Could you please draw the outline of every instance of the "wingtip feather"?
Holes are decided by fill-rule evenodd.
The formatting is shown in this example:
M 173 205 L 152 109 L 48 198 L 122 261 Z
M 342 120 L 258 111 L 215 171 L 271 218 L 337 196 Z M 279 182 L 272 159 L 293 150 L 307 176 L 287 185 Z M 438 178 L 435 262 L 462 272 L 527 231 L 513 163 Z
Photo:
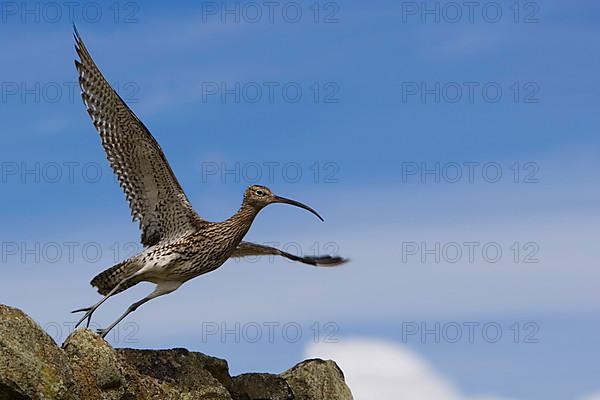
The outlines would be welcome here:
M 316 266 L 323 267 L 336 267 L 344 264 L 350 261 L 349 260 L 349 259 L 344 258 L 335 256 L 336 257 L 328 256 L 324 256 L 320 257 L 314 257 L 310 260 L 314 262 Z

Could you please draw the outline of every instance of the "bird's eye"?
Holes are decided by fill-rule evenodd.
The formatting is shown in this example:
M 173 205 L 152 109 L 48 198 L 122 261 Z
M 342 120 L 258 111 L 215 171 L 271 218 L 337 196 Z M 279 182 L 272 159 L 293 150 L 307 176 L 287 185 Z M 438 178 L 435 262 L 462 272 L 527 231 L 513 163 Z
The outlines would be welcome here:
M 258 196 L 263 196 L 265 193 L 261 190 L 257 190 L 256 193 Z

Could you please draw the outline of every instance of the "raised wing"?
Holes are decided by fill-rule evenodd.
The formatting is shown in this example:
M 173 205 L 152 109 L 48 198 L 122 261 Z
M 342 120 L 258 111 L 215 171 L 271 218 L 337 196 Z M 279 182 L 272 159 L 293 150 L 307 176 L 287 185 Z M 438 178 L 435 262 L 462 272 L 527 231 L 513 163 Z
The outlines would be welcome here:
M 326 267 L 333 267 L 338 266 L 348 261 L 348 260 L 341 257 L 333 256 L 319 256 L 315 257 L 307 256 L 303 257 L 297 256 L 287 252 L 285 252 L 276 248 L 242 241 L 231 256 L 233 258 L 255 256 L 275 255 L 284 257 L 294 261 L 296 261 L 315 266 Z
M 80 60 L 74 62 L 78 71 L 83 100 L 94 125 L 99 134 L 109 162 L 123 189 L 130 206 L 133 219 L 139 221 L 142 232 L 141 241 L 144 246 L 149 246 L 193 232 L 202 220 L 193 209 L 170 167 L 159 145 L 145 126 L 112 88 L 97 67 L 75 28 L 75 47 Z

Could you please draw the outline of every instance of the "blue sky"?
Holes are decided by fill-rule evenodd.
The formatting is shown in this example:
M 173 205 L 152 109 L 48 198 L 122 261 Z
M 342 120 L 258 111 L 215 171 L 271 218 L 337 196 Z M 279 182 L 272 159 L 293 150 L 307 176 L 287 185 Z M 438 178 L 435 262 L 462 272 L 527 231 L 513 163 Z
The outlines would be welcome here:
M 244 187 L 257 182 L 315 207 L 327 220 L 324 225 L 302 212 L 276 205 L 263 211 L 247 237 L 305 253 L 337 251 L 353 261 L 339 270 L 312 269 L 280 260 L 233 262 L 143 307 L 129 318 L 135 342 L 112 337 L 115 346 L 184 347 L 227 358 L 234 373 L 253 370 L 282 371 L 316 349 L 307 350 L 317 328 L 320 343 L 333 322 L 335 339 L 385 340 L 403 351 L 409 349 L 456 387 L 459 398 L 576 399 L 600 391 L 596 332 L 600 324 L 596 246 L 600 217 L 598 113 L 600 9 L 596 2 L 484 2 L 474 10 L 472 23 L 464 5 L 459 18 L 449 2 L 320 2 L 280 2 L 269 22 L 269 10 L 261 3 L 182 2 L 177 7 L 151 2 L 77 3 L 73 19 L 100 68 L 157 138 L 198 213 L 210 220 L 225 219 L 239 207 Z M 3 3 L 0 41 L 2 53 L 0 209 L 3 277 L 0 286 L 0 302 L 23 308 L 60 341 L 66 334 L 71 309 L 94 303 L 98 296 L 88 284 L 90 277 L 139 248 L 138 232 L 74 85 L 76 78 L 71 21 L 64 6 L 57 15 L 48 3 Z M 412 323 L 446 327 L 472 322 L 498 324 L 504 333 L 497 344 L 479 336 L 473 342 L 403 336 Z M 220 339 L 222 324 L 234 329 L 236 322 L 249 329 L 270 322 L 301 325 L 303 334 L 294 344 L 277 332 L 274 342 Z M 97 315 L 98 324 L 107 324 L 132 302 L 145 295 L 151 286 L 142 285 L 110 301 Z M 529 321 L 539 343 L 523 343 Z M 220 333 L 203 338 L 216 325 Z

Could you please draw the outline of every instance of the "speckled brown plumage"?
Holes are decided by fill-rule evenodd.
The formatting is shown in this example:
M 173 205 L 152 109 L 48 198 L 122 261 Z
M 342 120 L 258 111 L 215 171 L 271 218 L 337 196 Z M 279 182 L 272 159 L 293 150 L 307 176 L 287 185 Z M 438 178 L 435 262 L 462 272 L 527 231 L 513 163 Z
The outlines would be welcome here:
M 241 257 L 259 255 L 277 255 L 315 266 L 336 266 L 346 261 L 339 257 L 322 256 L 316 257 L 299 257 L 271 247 L 242 241 L 259 211 L 271 203 L 285 203 L 301 207 L 319 216 L 314 210 L 303 204 L 274 195 L 267 187 L 255 185 L 246 189 L 242 206 L 233 216 L 223 222 L 209 222 L 200 217 L 193 209 L 159 145 L 145 126 L 108 83 L 96 65 L 79 35 L 75 29 L 75 47 L 80 60 L 74 62 L 78 71 L 83 101 L 97 131 L 109 162 L 123 189 L 130 206 L 133 219 L 139 221 L 142 234 L 143 251 L 97 275 L 90 283 L 105 297 L 94 306 L 74 311 L 87 311 L 78 324 L 87 319 L 89 324 L 93 312 L 108 298 L 133 286 L 142 281 L 154 282 L 157 286 L 154 291 L 143 299 L 131 305 L 117 321 L 100 333 L 104 336 L 127 315 L 142 304 L 156 297 L 172 292 L 188 280 L 216 269 L 231 257 Z

